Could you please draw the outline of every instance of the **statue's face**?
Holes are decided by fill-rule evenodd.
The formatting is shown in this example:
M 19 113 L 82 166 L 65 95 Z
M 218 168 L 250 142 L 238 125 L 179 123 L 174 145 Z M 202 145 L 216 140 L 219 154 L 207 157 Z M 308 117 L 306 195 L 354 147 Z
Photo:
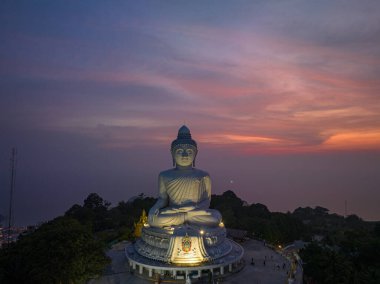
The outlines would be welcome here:
M 182 145 L 177 148 L 176 149 L 173 154 L 173 157 L 177 165 L 185 167 L 190 166 L 192 165 L 195 158 L 196 153 L 194 147 L 185 145 Z

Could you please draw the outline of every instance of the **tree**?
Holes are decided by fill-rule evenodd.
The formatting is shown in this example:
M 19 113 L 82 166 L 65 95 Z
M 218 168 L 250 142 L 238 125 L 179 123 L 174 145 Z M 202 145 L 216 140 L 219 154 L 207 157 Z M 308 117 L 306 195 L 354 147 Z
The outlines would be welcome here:
M 68 217 L 60 217 L 43 225 L 33 233 L 22 237 L 20 240 L 11 246 L 0 251 L 0 283 L 84 283 L 89 279 L 99 276 L 110 261 L 105 255 L 103 245 L 93 237 L 92 232 L 78 222 L 78 221 Z
M 65 216 L 74 218 L 80 222 L 80 223 L 89 227 L 94 231 L 92 232 L 97 232 L 115 227 L 108 211 L 110 203 L 106 201 L 96 193 L 90 193 L 84 201 L 83 206 L 76 204 L 71 207 L 67 212 L 66 210 Z
M 255 216 L 263 218 L 269 218 L 270 216 L 270 212 L 266 206 L 262 204 L 258 203 L 254 204 L 251 204 L 249 207 L 249 213 L 251 216 Z
M 112 204 L 105 200 L 96 193 L 92 193 L 88 195 L 88 196 L 84 201 L 84 205 L 82 206 L 89 209 L 108 210 L 106 209 Z

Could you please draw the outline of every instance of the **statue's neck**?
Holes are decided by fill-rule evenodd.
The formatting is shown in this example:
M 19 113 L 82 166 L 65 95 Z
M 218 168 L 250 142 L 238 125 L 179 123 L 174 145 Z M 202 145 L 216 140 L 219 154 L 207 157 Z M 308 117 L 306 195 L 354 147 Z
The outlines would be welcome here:
M 179 170 L 189 170 L 193 169 L 192 165 L 188 166 L 184 166 L 176 165 L 176 169 Z

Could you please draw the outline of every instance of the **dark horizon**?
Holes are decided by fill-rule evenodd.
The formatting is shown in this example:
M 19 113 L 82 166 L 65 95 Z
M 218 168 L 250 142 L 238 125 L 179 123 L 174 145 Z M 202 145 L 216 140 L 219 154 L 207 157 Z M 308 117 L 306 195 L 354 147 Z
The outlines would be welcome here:
M 82 204 L 84 199 L 92 192 L 99 194 L 103 199 L 111 202 L 111 207 L 115 206 L 120 202 L 143 193 L 147 196 L 158 197 L 156 180 L 159 172 L 172 167 L 169 150 L 161 148 L 147 151 L 143 149 L 121 156 L 115 151 L 112 156 L 103 155 L 103 167 L 96 172 L 92 174 L 93 168 L 85 175 L 80 174 L 81 167 L 73 168 L 68 180 L 59 173 L 55 173 L 56 168 L 48 164 L 43 168 L 34 168 L 32 173 L 26 174 L 33 166 L 33 162 L 36 158 L 30 157 L 29 164 L 24 163 L 25 158 L 21 157 L 19 150 L 14 197 L 14 215 L 15 225 L 28 225 L 46 221 L 61 215 L 74 204 Z M 228 190 L 234 191 L 237 196 L 250 204 L 255 203 L 265 204 L 271 212 L 292 212 L 299 207 L 311 207 L 320 206 L 329 209 L 330 213 L 335 213 L 345 216 L 345 201 L 347 201 L 347 215 L 354 214 L 367 221 L 380 221 L 375 218 L 366 218 L 351 208 L 359 208 L 352 200 L 341 198 L 338 210 L 331 208 L 337 201 L 338 196 L 330 195 L 331 199 L 327 202 L 325 194 L 313 190 L 318 186 L 318 176 L 313 176 L 313 172 L 317 171 L 330 172 L 336 165 L 338 161 L 342 163 L 333 175 L 345 175 L 350 168 L 351 163 L 357 162 L 356 171 L 360 169 L 362 164 L 366 163 L 367 167 L 360 172 L 356 172 L 363 180 L 368 173 L 368 165 L 371 160 L 374 170 L 377 164 L 377 157 L 373 157 L 372 153 L 351 154 L 351 158 L 345 153 L 330 154 L 325 157 L 316 154 L 288 155 L 282 156 L 276 155 L 270 156 L 264 155 L 245 158 L 239 157 L 223 157 L 234 164 L 243 163 L 255 166 L 252 171 L 246 167 L 244 172 L 239 169 L 220 164 L 220 152 L 206 155 L 202 152 L 209 150 L 200 145 L 201 149 L 197 158 L 197 168 L 203 169 L 210 172 L 213 184 L 212 194 L 221 194 Z M 295 188 L 282 193 L 278 188 L 285 182 L 293 182 L 298 172 L 309 160 L 314 160 L 314 166 L 308 168 L 307 178 L 302 184 L 310 182 L 309 188 Z M 157 156 L 157 164 L 153 163 L 148 167 L 136 169 L 133 173 L 123 172 L 122 162 L 129 160 L 132 165 L 137 163 L 139 154 L 143 151 L 148 157 L 153 155 Z M 59 186 L 72 186 L 76 193 L 68 192 L 58 192 L 46 190 Z M 295 200 L 284 202 L 289 194 L 293 194 L 301 191 L 303 201 Z M 24 189 L 28 189 L 28 183 L 46 184 L 36 190 L 23 192 Z M 0 214 L 7 216 L 9 199 L 7 197 L 5 204 L 5 212 Z M 115 171 L 111 174 L 107 173 L 105 169 L 114 166 Z M 112 187 L 116 182 L 131 188 Z M 9 180 L 9 176 L 2 175 L 2 181 Z M 276 180 L 272 178 L 272 172 L 277 172 Z M 279 198 L 270 198 L 274 194 L 280 194 Z M 9 184 L 4 195 L 8 197 L 9 189 Z M 43 177 L 48 176 L 52 179 L 43 181 Z M 289 164 L 289 159 L 293 168 L 286 168 Z M 38 209 L 31 214 L 33 207 Z M 77 161 L 73 158 L 71 166 Z M 24 164 L 29 170 L 21 168 Z M 244 185 L 251 182 L 252 187 Z M 280 173 L 281 169 L 287 172 Z M 324 183 L 329 182 L 327 177 Z M 213 163 L 207 160 L 215 160 Z M 239 173 L 240 177 L 236 179 Z

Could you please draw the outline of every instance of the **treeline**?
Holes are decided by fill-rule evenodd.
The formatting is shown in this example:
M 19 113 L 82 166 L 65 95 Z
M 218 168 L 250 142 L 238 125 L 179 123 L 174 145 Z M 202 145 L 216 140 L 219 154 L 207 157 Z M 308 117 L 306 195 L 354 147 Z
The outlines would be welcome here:
M 284 244 L 298 240 L 303 240 L 309 243 L 300 253 L 304 270 L 304 279 L 306 283 L 350 283 L 355 284 L 364 283 L 371 284 L 380 283 L 380 222 L 367 222 L 355 215 L 350 215 L 346 217 L 329 213 L 328 209 L 318 206 L 314 208 L 307 207 L 303 208 L 298 208 L 291 213 L 270 212 L 264 204 L 248 204 L 235 195 L 231 190 L 220 195 L 212 195 L 211 207 L 219 210 L 222 214 L 226 227 L 246 230 L 255 237 L 261 238 L 273 244 Z
M 100 276 L 110 261 L 105 254 L 105 250 L 114 243 L 124 240 L 132 240 L 134 226 L 144 209 L 147 213 L 156 201 L 155 198 L 139 195 L 128 202 L 122 201 L 112 208 L 111 204 L 95 193 L 91 193 L 82 203 L 73 205 L 64 215 L 44 224 L 34 231 L 24 235 L 15 243 L 0 249 L 0 283 L 85 283 L 88 279 Z M 270 212 L 264 204 L 249 204 L 241 199 L 233 191 L 227 191 L 220 195 L 212 195 L 210 207 L 221 211 L 225 227 L 246 230 L 250 236 L 264 240 L 268 243 L 284 245 L 300 239 L 311 243 L 300 252 L 304 263 L 305 278 L 312 283 L 380 283 L 380 224 L 367 222 L 354 215 L 345 217 L 329 213 L 327 209 L 319 206 L 312 208 L 298 208 L 292 213 Z
M 259 203 L 253 204 L 249 204 L 238 197 L 234 192 L 229 190 L 220 195 L 212 195 L 211 203 L 211 207 L 220 211 L 222 215 L 226 228 L 232 228 L 246 230 L 250 236 L 264 240 L 275 245 L 284 245 L 298 239 L 310 238 L 310 234 L 308 228 L 298 219 L 293 216 L 289 213 L 270 212 L 266 206 Z
M 310 227 L 314 234 L 315 238 L 305 249 L 301 250 L 300 255 L 303 262 L 305 278 L 308 283 L 380 283 L 380 222 L 367 222 L 355 215 L 345 217 L 334 214 L 329 214 L 327 208 L 317 207 L 314 209 L 308 208 L 299 208 L 294 211 L 293 215 L 301 219 Z
M 4 246 L 0 251 L 0 283 L 36 283 L 40 284 L 63 283 L 86 283 L 89 279 L 101 276 L 106 266 L 111 260 L 105 255 L 105 250 L 114 242 L 131 239 L 134 222 L 139 218 L 143 209 L 148 210 L 154 203 L 156 199 L 140 197 L 129 203 L 122 201 L 116 207 L 110 208 L 110 203 L 104 200 L 97 193 L 92 193 L 84 200 L 83 205 L 74 204 L 64 215 L 42 225 L 36 230 L 22 235 L 16 243 Z
M 103 244 L 95 238 L 91 230 L 80 224 L 76 219 L 65 217 L 59 217 L 51 221 L 42 225 L 37 230 L 26 235 L 21 236 L 17 242 L 3 247 L 0 251 L 0 283 L 85 283 L 87 279 L 93 278 L 100 275 L 110 260 L 105 256 Z
M 156 199 L 151 197 L 146 197 L 142 194 L 141 194 L 129 202 L 122 201 L 116 206 L 110 209 L 110 203 L 104 200 L 97 193 L 91 193 L 84 201 L 83 207 L 75 203 L 65 214 L 66 217 L 70 217 L 76 219 L 83 225 L 90 228 L 103 243 L 108 244 L 123 240 L 131 240 L 132 238 L 134 223 L 138 221 L 141 215 L 143 210 L 148 211 L 156 201 Z

